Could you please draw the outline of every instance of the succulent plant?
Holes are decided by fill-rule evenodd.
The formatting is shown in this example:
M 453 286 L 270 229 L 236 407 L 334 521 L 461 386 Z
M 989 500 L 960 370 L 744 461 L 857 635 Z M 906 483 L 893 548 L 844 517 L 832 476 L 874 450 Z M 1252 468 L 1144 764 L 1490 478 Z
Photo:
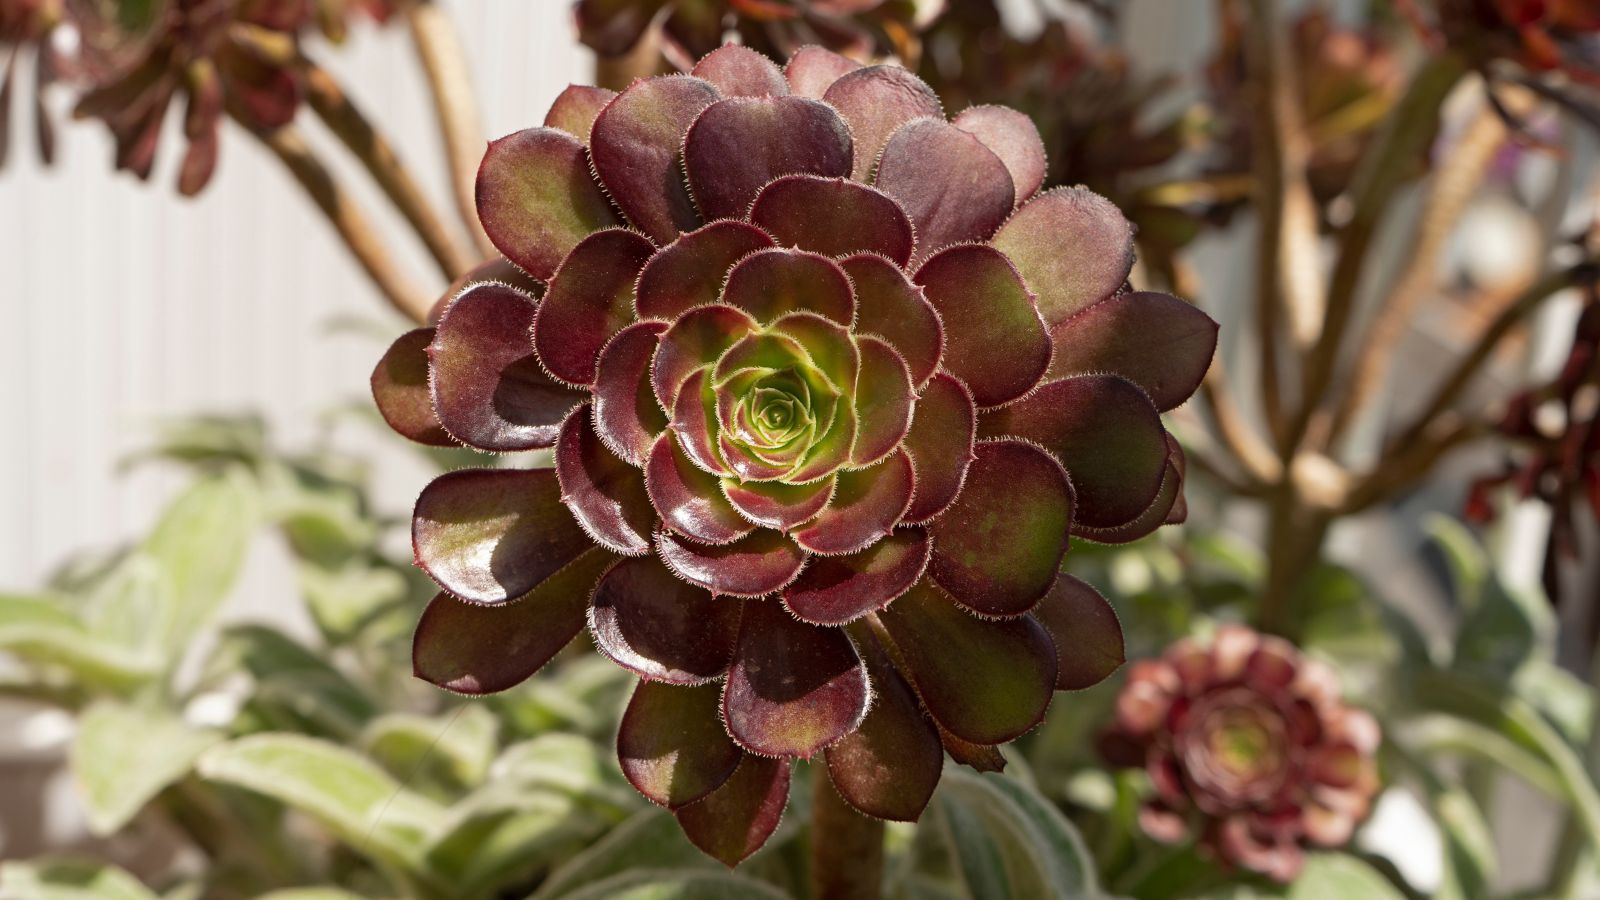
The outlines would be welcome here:
M 1345 844 L 1368 811 L 1378 784 L 1374 755 L 1381 735 L 1375 718 L 1342 702 L 1336 673 L 1322 662 L 1303 657 L 1289 642 L 1239 626 L 1223 626 L 1208 647 L 1188 638 L 1172 644 L 1159 659 L 1134 662 L 1115 703 L 1115 722 L 1101 738 L 1102 753 L 1113 765 L 1145 769 L 1155 792 L 1140 810 L 1139 822 L 1147 835 L 1168 844 L 1194 840 L 1225 863 L 1254 871 L 1284 883 L 1296 878 L 1303 864 L 1305 846 L 1335 847 Z
M 738 33 L 745 44 L 781 57 L 803 46 L 816 44 L 857 57 L 893 54 L 905 59 L 916 56 L 915 23 L 936 14 L 944 0 L 575 0 L 574 11 L 581 41 L 603 57 L 625 55 L 654 31 L 662 38 L 662 51 L 670 61 L 687 70 L 698 59 L 719 47 L 730 29 Z
M 944 751 L 978 765 L 999 766 L 997 747 L 1037 725 L 1056 690 L 1087 687 L 1121 664 L 1122 634 L 1110 606 L 1086 584 L 1058 573 L 1070 538 L 1129 541 L 1183 516 L 1183 456 L 1159 419 L 1196 389 L 1215 347 L 1216 323 L 1177 297 L 1131 291 L 1132 229 L 1111 203 L 1081 188 L 1039 192 L 1046 161 L 1027 117 L 1000 107 L 976 107 L 947 122 L 932 90 L 899 66 L 863 66 L 817 46 L 798 51 L 783 70 L 753 50 L 729 44 L 700 60 L 692 73 L 639 80 L 623 93 L 569 87 L 540 126 L 491 143 L 476 184 L 480 221 L 506 259 L 491 263 L 441 309 L 436 325 L 401 336 L 373 373 L 374 398 L 392 427 L 415 440 L 506 452 L 553 448 L 554 468 L 476 469 L 446 473 L 421 492 L 412 527 L 417 563 L 443 587 L 419 622 L 413 655 L 418 676 L 456 692 L 506 690 L 530 676 L 587 625 L 598 650 L 642 679 L 620 725 L 621 768 L 648 799 L 674 810 L 696 844 L 731 866 L 763 843 L 784 807 L 792 758 L 822 755 L 838 792 L 859 811 L 885 819 L 916 819 L 938 780 Z
M 155 12 L 142 32 L 119 35 L 124 46 L 103 48 L 105 54 L 120 61 L 114 72 L 81 97 L 76 109 L 77 116 L 104 120 L 116 141 L 115 165 L 145 179 L 151 173 L 168 108 L 179 95 L 186 99 L 183 128 L 188 145 L 179 173 L 179 190 L 189 196 L 203 190 L 215 171 L 220 143 L 220 124 L 225 112 L 254 128 L 271 129 L 291 122 L 304 94 L 297 65 L 297 32 L 310 21 L 312 10 L 307 0 L 172 0 L 152 6 Z

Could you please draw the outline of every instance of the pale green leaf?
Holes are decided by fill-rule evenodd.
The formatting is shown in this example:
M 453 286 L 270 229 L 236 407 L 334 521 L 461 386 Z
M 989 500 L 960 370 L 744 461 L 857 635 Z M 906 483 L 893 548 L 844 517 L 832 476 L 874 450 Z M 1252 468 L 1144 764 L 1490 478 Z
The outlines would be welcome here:
M 329 887 L 306 887 L 278 890 L 261 895 L 255 900 L 363 900 L 362 896 L 339 888 Z
M 264 734 L 245 737 L 214 748 L 201 757 L 197 768 L 205 778 L 257 792 L 316 818 L 356 851 L 405 869 L 417 871 L 428 836 L 445 819 L 445 811 L 432 801 L 406 788 L 372 762 L 335 744 L 295 735 Z
M 410 782 L 420 778 L 444 785 L 462 788 L 474 786 L 481 782 L 494 758 L 497 744 L 498 721 L 485 706 L 469 703 L 448 714 L 436 718 L 407 713 L 391 713 L 374 718 L 362 733 L 359 744 L 368 755 L 391 773 Z
M 86 684 L 120 690 L 132 688 L 152 678 L 160 669 L 159 659 L 89 632 L 61 598 L 0 595 L 0 650 L 27 664 L 65 669 Z
M 118 867 L 93 861 L 64 859 L 27 862 L 0 862 L 0 898 L 7 900 L 157 900 L 157 895 L 139 882 L 133 875 Z
M 1016 780 L 999 775 L 973 773 L 947 766 L 936 798 L 952 836 L 952 851 L 969 889 L 977 900 L 1017 896 L 1072 898 L 1097 891 L 1095 868 L 1076 830 L 1048 800 Z
M 156 562 L 171 585 L 173 606 L 159 646 L 173 654 L 184 649 L 190 638 L 211 622 L 239 575 L 253 535 L 260 522 L 260 495 L 250 477 L 240 468 L 233 467 L 220 474 L 198 480 L 170 505 L 140 549 L 140 554 Z
M 1287 891 L 1286 900 L 1405 900 L 1405 896 L 1387 879 L 1369 864 L 1353 856 L 1335 853 L 1314 853 L 1308 855 L 1304 869 Z
M 693 846 L 684 835 L 675 818 L 665 810 L 653 807 L 640 811 L 555 871 L 534 896 L 534 900 L 550 900 L 569 896 L 580 888 L 637 868 L 711 869 L 717 864 Z
M 163 789 L 187 774 L 201 753 L 221 740 L 217 733 L 193 728 L 169 712 L 104 701 L 91 706 L 81 717 L 71 753 L 71 767 L 85 805 L 90 828 L 97 834 L 108 835 L 120 829 Z

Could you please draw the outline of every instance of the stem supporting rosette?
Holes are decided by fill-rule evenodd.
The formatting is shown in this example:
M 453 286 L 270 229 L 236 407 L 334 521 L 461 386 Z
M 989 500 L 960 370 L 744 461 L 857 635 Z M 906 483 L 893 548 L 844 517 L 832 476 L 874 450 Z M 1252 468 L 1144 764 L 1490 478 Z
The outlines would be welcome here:
M 693 841 L 731 866 L 762 845 L 785 806 L 790 758 L 821 755 L 843 800 L 870 817 L 916 819 L 937 784 L 943 753 L 993 764 L 998 746 L 1039 724 L 1055 690 L 1088 687 L 1122 664 L 1122 631 L 1103 597 L 1059 570 L 1071 536 L 1130 541 L 1182 516 L 1182 454 L 1159 420 L 1197 387 L 1215 347 L 1216 323 L 1177 298 L 1127 291 L 1132 231 L 1113 206 L 1081 188 L 1038 193 L 1039 140 L 1024 116 L 987 116 L 971 131 L 945 120 L 932 91 L 898 66 L 864 66 L 812 47 L 781 69 L 747 48 L 724 46 L 688 74 L 641 80 L 616 96 L 575 87 L 559 99 L 546 125 L 495 141 L 485 158 L 477 189 L 481 221 L 505 258 L 541 284 L 533 293 L 495 280 L 473 284 L 451 299 L 434 329 L 411 333 L 392 349 L 372 382 L 380 410 L 408 436 L 505 452 L 554 447 L 555 469 L 448 474 L 423 491 L 414 528 L 416 558 L 442 588 L 417 635 L 418 676 L 458 691 L 496 690 L 536 669 L 560 648 L 523 641 L 513 661 L 484 644 L 495 624 L 564 637 L 582 627 L 569 604 L 550 602 L 544 583 L 592 578 L 587 623 L 601 652 L 642 678 L 618 736 L 623 771 L 650 800 L 674 810 Z

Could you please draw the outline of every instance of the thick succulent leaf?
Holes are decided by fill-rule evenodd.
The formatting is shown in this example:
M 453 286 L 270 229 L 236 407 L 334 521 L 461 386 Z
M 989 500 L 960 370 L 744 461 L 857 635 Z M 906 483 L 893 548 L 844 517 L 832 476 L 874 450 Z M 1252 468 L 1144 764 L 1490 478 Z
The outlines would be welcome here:
M 428 352 L 431 359 L 431 402 L 444 429 L 463 443 L 487 451 L 516 451 L 553 446 L 562 420 L 583 399 L 581 394 L 554 381 L 540 366 L 528 334 L 537 312 L 534 303 L 524 294 L 504 285 L 485 283 L 470 287 L 447 308 L 437 327 Z
M 815 520 L 794 532 L 794 539 L 802 547 L 814 553 L 828 555 L 851 554 L 865 549 L 889 534 L 910 506 L 915 486 L 915 475 L 909 458 L 904 452 L 897 452 L 886 460 L 869 468 L 842 472 L 837 475 L 834 496 Z
M 857 302 L 856 332 L 882 336 L 899 352 L 909 368 L 916 388 L 920 390 L 937 369 L 943 352 L 944 334 L 938 315 L 928 302 L 922 288 L 909 280 L 902 269 L 885 258 L 870 254 L 859 254 L 840 260 L 840 264 L 852 281 Z
M 636 309 L 640 317 L 672 320 L 691 309 L 716 302 L 728 272 L 737 261 L 757 250 L 773 246 L 771 238 L 760 229 L 740 221 L 720 220 L 683 235 L 654 255 L 641 273 L 637 286 Z
M 849 175 L 853 157 L 850 131 L 838 114 L 818 101 L 792 96 L 765 99 L 733 98 L 721 100 L 704 110 L 690 129 L 683 148 L 689 185 L 699 208 L 707 219 L 743 218 L 760 189 L 775 178 L 788 174 L 807 173 L 831 177 Z
M 822 99 L 838 110 L 850 127 L 856 145 L 856 158 L 852 177 L 859 181 L 868 181 L 880 153 L 892 134 L 905 123 L 924 117 L 943 118 L 943 108 L 936 93 L 916 75 L 899 65 L 878 65 L 855 70 L 841 76 L 827 88 Z
M 540 360 L 551 374 L 569 383 L 586 385 L 593 383 L 598 356 L 609 340 L 633 320 L 634 283 L 655 248 L 647 238 L 626 229 L 611 229 L 592 234 L 579 243 L 560 264 L 538 309 L 533 328 L 533 344 Z
M 760 322 L 768 323 L 795 311 L 813 312 L 847 326 L 853 321 L 855 302 L 849 279 L 837 263 L 821 255 L 800 250 L 781 248 L 771 248 L 758 251 L 746 257 L 730 270 L 721 298 L 722 303 L 744 310 Z
M 764 187 L 752 205 L 749 218 L 784 246 L 792 246 L 830 256 L 842 256 L 860 252 L 879 253 L 902 266 L 909 262 L 916 240 L 911 223 L 894 199 L 876 188 L 844 178 L 825 178 L 813 175 L 792 175 L 777 179 Z
M 767 756 L 811 756 L 856 728 L 866 713 L 871 695 L 866 669 L 844 630 L 796 621 L 775 598 L 748 602 L 733 665 L 729 670 L 723 696 L 723 718 L 733 739 L 748 751 Z
M 369 378 L 371 391 L 380 414 L 391 428 L 404 437 L 425 445 L 445 447 L 454 446 L 454 442 L 440 424 L 433 410 L 428 381 L 429 365 L 427 350 L 434 337 L 434 328 L 418 328 L 401 335 L 386 351 Z
M 669 427 L 677 437 L 679 450 L 684 453 L 692 464 L 707 473 L 723 477 L 734 473 L 725 462 L 722 455 L 720 426 L 717 420 L 717 396 L 711 382 L 711 367 L 706 366 L 691 374 L 680 389 Z
M 515 602 L 491 606 L 468 603 L 442 592 L 429 603 L 418 624 L 413 642 L 413 667 L 417 677 L 441 687 L 463 694 L 486 694 L 506 690 L 526 680 L 567 645 L 584 627 L 589 595 L 596 580 L 615 557 L 600 548 L 592 547 Z
M 642 467 L 656 439 L 667 426 L 667 418 L 656 402 L 650 382 L 650 369 L 660 336 L 668 326 L 663 322 L 646 321 L 634 323 L 615 335 L 600 354 L 593 391 L 595 431 L 610 449 L 633 466 Z
M 633 556 L 647 554 L 657 517 L 647 492 L 643 472 L 610 451 L 595 432 L 591 420 L 590 406 L 586 403 L 574 410 L 562 427 L 555 451 L 555 470 L 562 489 L 562 496 L 573 516 L 595 541 L 618 553 Z
M 1152 534 L 1163 525 L 1182 521 L 1186 516 L 1186 509 L 1183 505 L 1183 453 L 1169 433 L 1168 438 L 1171 449 L 1160 489 L 1149 505 L 1136 518 L 1122 525 L 1106 528 L 1094 527 L 1078 523 L 1074 524 L 1073 533 L 1098 543 L 1111 544 L 1130 543 Z
M 1108 677 L 1125 662 L 1124 637 L 1118 618 L 1110 603 L 1091 585 L 1071 575 L 1061 574 L 1056 583 L 1035 608 L 1033 615 L 1049 631 L 1057 651 L 1056 690 L 1079 690 L 1094 686 Z
M 727 44 L 704 56 L 694 67 L 691 74 L 712 83 L 723 97 L 772 97 L 789 95 L 790 87 L 781 69 L 763 54 L 742 45 Z
M 730 543 L 750 533 L 753 525 L 740 515 L 720 490 L 718 477 L 699 468 L 685 455 L 677 439 L 669 432 L 659 437 L 647 461 L 645 472 L 647 491 L 653 505 L 667 527 L 675 532 L 707 543 L 720 544 Z
M 691 231 L 701 222 L 683 180 L 680 168 L 684 137 L 697 116 L 719 98 L 715 87 L 700 79 L 684 76 L 664 76 L 638 81 L 616 98 L 595 119 L 590 138 L 590 153 L 597 176 L 628 220 L 659 243 L 667 244 L 681 232 Z
M 944 511 L 958 497 L 974 454 L 974 439 L 977 427 L 975 404 L 967 387 L 949 373 L 939 373 L 929 381 L 917 403 L 911 427 L 902 445 L 910 457 L 916 472 L 916 490 L 912 504 L 903 518 L 909 522 L 925 522 Z
M 678 537 L 667 531 L 657 533 L 657 551 L 662 560 L 679 576 L 714 593 L 736 596 L 755 597 L 778 591 L 794 580 L 806 562 L 806 554 L 783 533 L 759 528 L 751 534 L 728 545 L 708 546 Z
M 980 407 L 996 406 L 1018 398 L 1037 385 L 1049 366 L 1052 347 L 1033 295 L 1013 265 L 999 252 L 986 245 L 967 244 L 948 248 L 928 260 L 916 274 L 915 281 L 925 289 L 927 298 L 942 320 L 946 344 L 942 366 L 964 382 Z
M 443 588 L 460 598 L 477 603 L 502 603 L 526 594 L 593 545 L 561 501 L 560 486 L 553 470 L 471 469 L 445 473 L 426 486 L 417 500 L 412 525 L 412 544 L 417 563 Z
M 861 357 L 861 368 L 855 394 L 855 406 L 859 422 L 856 439 L 851 452 L 851 460 L 854 465 L 870 465 L 884 458 L 898 447 L 910 428 L 915 400 L 910 370 L 901 355 L 889 343 L 872 336 L 862 336 L 856 341 Z
M 785 477 L 793 483 L 803 483 L 827 476 L 848 462 L 858 423 L 853 404 L 843 403 L 837 407 L 837 412 L 827 432 L 809 450 L 804 461 Z
M 722 485 L 726 498 L 744 517 L 762 527 L 786 531 L 814 517 L 827 503 L 833 494 L 835 481 L 830 477 L 809 484 L 793 485 L 777 482 L 743 482 L 730 478 L 723 479 Z
M 936 723 L 936 728 L 945 751 L 956 762 L 970 767 L 978 772 L 1003 772 L 1006 766 L 1007 760 L 998 746 L 978 744 L 963 740 Z
M 520 131 L 491 143 L 479 168 L 476 185 L 476 203 L 480 221 L 497 250 L 539 280 L 547 280 L 568 252 L 591 232 L 621 224 L 604 193 L 591 177 L 588 156 L 581 141 L 564 131 L 542 127 Z
M 653 556 L 620 560 L 600 578 L 591 601 L 590 628 L 598 649 L 613 661 L 644 679 L 678 685 L 703 684 L 722 675 L 732 660 L 740 626 L 741 602 L 716 597 L 677 578 Z
M 1109 528 L 1122 525 L 1138 517 L 1156 498 L 1166 472 L 1169 446 L 1156 408 L 1136 385 L 1117 375 L 1087 375 L 1050 382 L 1014 405 L 984 415 L 980 424 L 981 436 L 1016 436 L 1035 442 L 1055 455 L 1068 470 L 1077 496 L 1076 523 L 1093 528 Z
M 1083 187 L 1048 190 L 1024 204 L 996 233 L 991 243 L 1011 259 L 1038 297 L 1039 310 L 1050 327 L 1116 292 L 1127 280 L 1134 261 L 1133 228 L 1115 204 Z
M 798 619 L 820 625 L 843 625 L 884 607 L 912 587 L 924 574 L 931 554 L 932 544 L 925 529 L 916 527 L 900 528 L 863 551 L 847 555 L 813 557 L 801 575 L 783 591 L 783 602 Z
M 654 392 L 663 410 L 674 411 L 679 389 L 695 370 L 713 362 L 745 335 L 756 329 L 757 323 L 748 313 L 730 306 L 714 305 L 693 309 L 678 318 L 660 340 L 651 375 Z
M 892 134 L 879 159 L 875 184 L 899 201 L 915 225 L 918 241 L 917 259 L 923 259 L 940 249 L 954 244 L 986 240 L 1004 223 L 1014 208 L 1014 189 L 1006 165 L 974 136 L 937 117 L 908 122 Z
M 874 689 L 873 706 L 859 727 L 825 750 L 829 779 L 847 803 L 867 816 L 898 821 L 917 821 L 940 780 L 944 752 L 936 728 L 923 712 L 920 703 L 905 678 L 896 671 L 871 634 L 866 634 L 860 647 Z
M 808 45 L 800 48 L 791 55 L 785 67 L 785 75 L 794 94 L 820 100 L 831 85 L 845 74 L 863 68 L 861 63 L 816 45 Z
M 1036 126 L 1027 115 L 1008 107 L 993 105 L 981 105 L 966 109 L 952 120 L 954 125 L 974 135 L 1005 164 L 1012 177 L 1016 193 L 1016 202 L 1021 203 L 1032 197 L 1042 186 L 1046 176 L 1048 160 L 1045 146 Z
M 774 759 L 746 754 L 729 780 L 706 797 L 677 811 L 676 816 L 686 835 L 701 850 L 732 868 L 760 848 L 777 828 L 787 803 L 790 781 L 790 762 L 786 759 Z
M 1013 616 L 1030 610 L 1054 583 L 1068 544 L 1074 509 L 1073 487 L 1064 470 L 1048 453 L 1019 440 L 979 442 L 966 482 L 955 502 L 929 525 L 934 547 L 929 573 L 955 599 L 977 613 L 992 616 Z
M 591 130 L 598 115 L 617 95 L 616 91 L 594 86 L 573 84 L 568 86 L 556 99 L 547 113 L 543 124 L 547 127 L 559 129 L 572 135 L 585 144 L 589 144 Z
M 860 355 L 847 327 L 832 319 L 811 312 L 801 311 L 788 314 L 774 321 L 770 327 L 771 332 L 794 338 L 803 347 L 805 356 L 821 371 L 841 394 L 847 396 L 855 391 L 861 362 Z
M 1127 378 L 1145 391 L 1159 411 L 1169 411 L 1186 401 L 1197 389 L 1205 375 L 1217 345 L 1218 324 L 1198 308 L 1178 298 L 1162 293 L 1130 292 L 1109 297 L 1063 320 L 1050 330 L 1056 353 L 1047 376 L 1052 379 L 1087 373 L 1109 373 Z
M 999 620 L 982 620 L 961 608 L 926 578 L 878 615 L 907 667 L 906 672 L 933 718 L 958 738 L 976 744 L 999 744 L 1022 735 L 1041 721 L 1050 702 L 1056 678 L 1056 653 L 1048 633 L 1031 615 Z
M 675 810 L 702 798 L 729 780 L 744 754 L 726 733 L 720 718 L 721 685 L 711 684 L 688 687 L 641 681 L 636 688 L 621 721 L 616 744 L 623 774 L 649 801 Z

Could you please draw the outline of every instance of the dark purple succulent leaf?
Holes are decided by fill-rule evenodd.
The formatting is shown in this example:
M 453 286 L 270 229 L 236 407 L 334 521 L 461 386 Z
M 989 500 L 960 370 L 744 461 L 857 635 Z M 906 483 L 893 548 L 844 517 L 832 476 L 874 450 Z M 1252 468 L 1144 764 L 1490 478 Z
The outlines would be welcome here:
M 657 535 L 657 552 L 664 562 L 679 576 L 716 594 L 749 597 L 762 596 L 780 590 L 795 579 L 805 564 L 806 554 L 785 535 L 777 531 L 760 529 L 730 544 L 714 546 L 702 544 L 660 530 Z
M 1024 204 L 994 236 L 992 244 L 1010 258 L 1038 298 L 1039 310 L 1050 327 L 1117 292 L 1127 280 L 1134 261 L 1133 228 L 1119 209 L 1105 198 L 1083 187 L 1051 189 Z
M 577 138 L 581 143 L 588 144 L 593 125 L 601 110 L 618 95 L 615 91 L 593 86 L 572 84 L 568 86 L 556 99 L 547 113 L 543 124 L 547 127 L 559 129 Z
M 769 248 L 750 254 L 730 270 L 721 297 L 722 303 L 745 311 L 761 323 L 769 323 L 787 314 L 799 311 L 812 312 L 847 326 L 853 321 L 855 302 L 848 276 L 836 263 L 824 256 L 800 250 L 781 248 Z
M 741 45 L 727 44 L 706 55 L 697 62 L 690 74 L 713 84 L 723 97 L 772 97 L 789 95 L 790 88 L 782 70 L 771 60 L 757 51 Z
M 705 219 L 743 218 L 761 188 L 779 176 L 798 173 L 835 177 L 850 175 L 853 157 L 850 130 L 834 110 L 818 101 L 792 96 L 772 98 L 730 98 L 716 102 L 702 112 L 689 130 L 684 146 L 685 167 L 692 194 Z
M 609 340 L 634 320 L 634 283 L 655 248 L 647 238 L 626 229 L 610 229 L 593 233 L 580 242 L 559 265 L 539 306 L 532 331 L 534 347 L 541 362 L 552 375 L 572 384 L 587 385 L 594 381 L 598 356 Z
M 662 409 L 670 412 L 675 409 L 679 389 L 695 371 L 714 362 L 730 347 L 757 328 L 757 323 L 747 312 L 721 304 L 696 308 L 681 315 L 661 338 L 652 369 L 652 386 Z
M 962 739 L 935 723 L 943 747 L 953 760 L 981 772 L 1002 772 L 1005 768 L 1007 760 L 997 745 L 976 744 Z
M 1037 385 L 1049 366 L 1052 350 L 1050 340 L 1028 287 L 1006 257 L 987 245 L 968 244 L 951 247 L 930 258 L 914 276 L 942 321 L 946 342 L 942 366 L 966 383 L 979 407 L 992 407 L 1017 399 Z
M 835 479 L 831 476 L 808 484 L 792 485 L 777 481 L 769 482 L 741 482 L 733 478 L 723 478 L 722 485 L 724 494 L 737 511 L 750 521 L 762 527 L 786 531 L 811 519 L 826 506 L 834 491 Z
M 918 527 L 899 528 L 887 537 L 854 554 L 834 556 L 815 556 L 796 580 L 783 590 L 783 602 L 798 619 L 820 625 L 843 625 L 884 607 L 911 588 L 925 573 L 933 546 L 925 530 Z
M 1074 509 L 1073 486 L 1060 464 L 1046 452 L 1021 440 L 980 441 L 965 484 L 955 502 L 929 525 L 934 547 L 929 573 L 953 598 L 973 611 L 986 616 L 1015 616 L 1032 609 L 1055 581 L 1068 544 Z
M 972 743 L 991 745 L 1010 741 L 1040 723 L 1050 702 L 1056 679 L 1056 652 L 1048 633 L 1031 615 L 993 621 L 981 619 L 962 609 L 927 578 L 877 614 L 905 665 L 905 671 L 935 721 L 961 739 Z
M 721 685 L 680 686 L 642 680 L 635 688 L 618 730 L 617 749 L 622 772 L 636 789 L 653 803 L 674 810 L 701 799 L 729 780 L 744 754 L 726 733 L 720 718 Z
M 677 810 L 676 816 L 687 837 L 701 850 L 732 869 L 766 843 L 779 824 L 788 799 L 791 761 L 745 754 L 734 773 L 726 782 L 704 798 Z
M 417 563 L 443 588 L 462 599 L 485 604 L 504 603 L 528 593 L 594 545 L 562 502 L 560 488 L 554 470 L 468 469 L 443 474 L 425 487 L 417 501 L 412 524 L 412 544 Z
M 1199 386 L 1208 369 L 1217 344 L 1218 324 L 1198 308 L 1168 294 L 1133 292 L 1113 295 L 1061 321 L 1051 331 L 1055 352 L 1047 378 L 1053 379 L 1088 373 L 1106 373 L 1123 376 L 1143 389 L 1159 411 L 1168 411 L 1184 403 Z
M 747 751 L 767 756 L 799 756 L 808 758 L 856 728 L 866 713 L 871 695 L 866 670 L 848 636 L 841 629 L 814 625 L 794 619 L 775 598 L 747 601 L 734 662 L 728 673 L 723 698 L 723 718 L 733 739 Z
M 878 189 L 844 178 L 825 178 L 813 175 L 789 175 L 775 180 L 763 188 L 751 207 L 750 220 L 775 238 L 779 244 L 835 257 L 864 252 L 878 253 L 903 266 L 910 260 L 916 240 L 911 223 L 896 201 Z
M 616 558 L 601 548 L 591 547 L 516 601 L 490 606 L 467 602 L 442 592 L 429 603 L 418 624 L 413 643 L 413 666 L 416 677 L 458 693 L 478 695 L 506 690 L 526 680 L 565 647 L 584 627 L 589 593 L 598 576 Z
M 915 387 L 920 390 L 937 369 L 943 352 L 945 338 L 939 317 L 927 300 L 923 289 L 908 279 L 903 270 L 886 258 L 870 254 L 859 254 L 840 260 L 840 264 L 852 280 L 857 302 L 856 333 L 882 336 L 899 352 L 909 368 Z
M 555 450 L 555 468 L 561 487 L 564 501 L 578 522 L 596 542 L 619 554 L 637 556 L 650 552 L 650 538 L 656 523 L 656 514 L 647 491 L 643 473 L 610 451 L 600 439 L 592 425 L 590 405 L 586 403 L 574 410 L 563 425 Z
M 647 490 L 653 505 L 667 527 L 677 533 L 705 543 L 726 544 L 748 535 L 755 527 L 741 515 L 721 492 L 718 477 L 696 466 L 684 452 L 678 440 L 670 431 L 659 437 L 648 459 L 645 472 Z
M 719 97 L 715 87 L 701 79 L 679 75 L 646 79 L 635 83 L 610 103 L 596 118 L 590 138 L 590 151 L 596 175 L 629 221 L 660 244 L 670 243 L 679 233 L 695 230 L 701 221 L 681 174 L 684 138 L 694 120 Z
M 915 400 L 911 373 L 903 357 L 893 346 L 877 337 L 867 335 L 856 338 L 862 362 L 855 392 L 855 407 L 859 423 L 855 442 L 851 451 L 851 463 L 856 466 L 872 465 L 896 450 L 909 431 Z
M 580 141 L 564 131 L 542 127 L 520 131 L 491 143 L 480 166 L 476 186 L 476 201 L 480 222 L 493 243 L 506 257 L 539 280 L 548 280 L 567 253 L 591 232 L 621 224 L 609 201 L 591 176 L 587 152 Z
M 601 577 L 593 592 L 590 615 L 590 630 L 600 651 L 619 665 L 648 680 L 678 685 L 704 684 L 724 674 L 732 660 L 740 626 L 741 601 L 717 597 L 678 578 L 656 559 L 648 556 L 620 560 Z
M 821 100 L 830 86 L 845 74 L 863 67 L 861 63 L 816 45 L 807 45 L 796 50 L 790 57 L 785 67 L 785 74 L 793 94 Z
M 860 648 L 873 686 L 873 705 L 859 727 L 828 748 L 825 753 L 829 778 L 846 802 L 867 816 L 897 821 L 917 821 L 941 778 L 944 752 L 935 725 L 928 719 L 911 687 L 895 669 L 870 633 L 862 632 Z
M 433 410 L 428 381 L 429 366 L 427 349 L 434 336 L 434 328 L 418 328 L 403 334 L 392 344 L 379 361 L 369 380 L 371 391 L 380 414 L 393 430 L 410 440 L 430 446 L 450 447 L 456 444 L 440 424 Z
M 595 431 L 611 450 L 634 467 L 642 467 L 658 436 L 666 429 L 668 421 L 655 399 L 650 382 L 650 370 L 660 335 L 668 328 L 664 322 L 644 321 L 632 324 L 613 337 L 600 354 L 593 391 Z
M 880 153 L 892 134 L 905 123 L 925 117 L 943 119 L 943 110 L 937 94 L 922 80 L 904 68 L 896 65 L 877 65 L 855 70 L 842 75 L 827 88 L 822 99 L 837 110 L 849 125 L 856 145 L 856 159 L 852 178 L 864 182 L 870 178 Z
M 916 228 L 919 261 L 946 246 L 988 239 L 1007 219 L 1014 207 L 1014 188 L 1005 163 L 973 135 L 939 118 L 923 118 L 906 123 L 891 135 L 878 161 L 875 184 L 900 202 Z
M 1049 632 L 1057 650 L 1056 690 L 1079 690 L 1094 686 L 1108 677 L 1125 662 L 1124 638 L 1120 623 L 1112 606 L 1095 588 L 1074 576 L 1062 574 L 1032 613 Z
M 928 521 L 945 510 L 958 496 L 974 456 L 974 438 L 976 431 L 976 410 L 971 394 L 962 381 L 942 371 L 929 381 L 917 403 L 911 427 L 902 445 L 911 458 L 916 474 L 917 491 L 903 520 L 919 523 Z
M 1141 389 L 1128 380 L 1116 375 L 1086 375 L 1050 382 L 1017 403 L 984 415 L 980 420 L 979 436 L 1015 436 L 1031 441 L 1051 452 L 1068 469 L 1077 497 L 1076 524 L 1093 528 L 1110 528 L 1127 524 L 1147 509 L 1159 493 L 1167 468 L 1169 448 L 1157 410 Z
M 537 311 L 533 300 L 518 291 L 502 284 L 482 283 L 468 288 L 448 307 L 441 318 L 428 351 L 431 361 L 431 403 L 443 428 L 464 444 L 487 451 L 516 451 L 553 446 L 561 421 L 582 399 L 582 394 L 556 382 L 541 368 L 528 335 Z
M 1018 111 L 1004 106 L 980 105 L 966 109 L 951 121 L 955 126 L 974 135 L 1004 163 L 1012 178 L 1018 203 L 1025 202 L 1039 190 L 1046 177 L 1048 165 L 1046 147 L 1032 119 Z
M 836 477 L 837 482 L 832 498 L 815 520 L 794 531 L 793 536 L 796 543 L 813 553 L 828 555 L 852 554 L 868 548 L 890 533 L 909 508 L 915 488 L 915 475 L 909 458 L 904 452 L 897 452 L 885 460 L 868 468 L 841 472 Z
M 720 220 L 683 235 L 654 255 L 641 273 L 637 287 L 636 307 L 639 317 L 672 320 L 693 308 L 713 303 L 718 299 L 728 271 L 737 262 L 754 251 L 773 246 L 773 241 L 765 232 L 747 223 L 733 220 Z

